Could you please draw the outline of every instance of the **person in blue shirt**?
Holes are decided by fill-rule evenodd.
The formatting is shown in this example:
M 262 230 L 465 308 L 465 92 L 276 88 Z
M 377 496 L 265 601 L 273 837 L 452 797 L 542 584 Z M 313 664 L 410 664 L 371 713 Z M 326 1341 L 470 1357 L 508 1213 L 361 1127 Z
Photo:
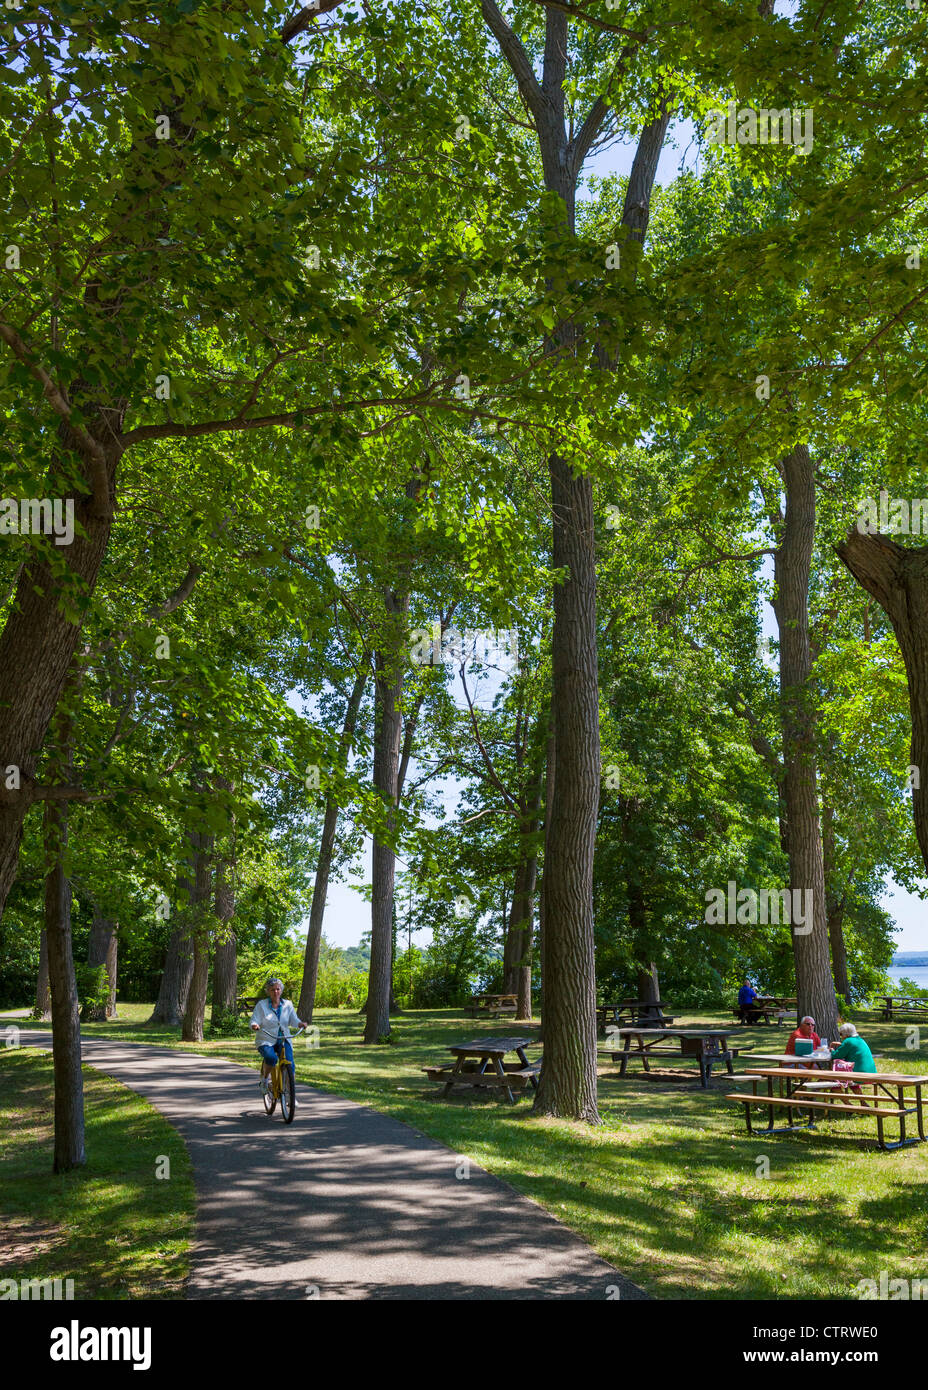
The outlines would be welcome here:
M 266 987 L 268 998 L 257 1002 L 251 1018 L 251 1027 L 256 1033 L 256 1046 L 263 1059 L 261 1078 L 261 1091 L 266 1091 L 269 1085 L 269 1076 L 283 1049 L 292 1069 L 295 1082 L 295 1068 L 289 1030 L 291 1026 L 310 1026 L 300 1020 L 291 1002 L 281 998 L 283 986 L 279 978 L 274 977 L 268 980 Z
M 748 1024 L 756 1022 L 759 1015 L 756 1010 L 752 1010 L 751 1007 L 759 996 L 746 978 L 738 994 L 738 1006 L 741 1016 L 741 1021 Z

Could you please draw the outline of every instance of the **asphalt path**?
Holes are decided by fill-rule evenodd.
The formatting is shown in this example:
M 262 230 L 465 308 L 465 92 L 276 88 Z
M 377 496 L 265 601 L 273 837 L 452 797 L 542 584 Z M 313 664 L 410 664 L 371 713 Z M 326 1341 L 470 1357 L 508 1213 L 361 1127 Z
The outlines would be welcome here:
M 542 1208 L 503 1182 L 402 1122 L 344 1098 L 297 1084 L 298 1107 L 292 1126 L 264 1114 L 255 1071 L 231 1062 L 149 1045 L 84 1038 L 82 1059 L 146 1097 L 182 1135 L 192 1160 L 197 1196 L 196 1234 L 187 1297 L 193 1299 L 505 1299 L 642 1300 L 648 1296 Z M 51 1047 L 51 1033 L 22 1028 L 21 1045 Z

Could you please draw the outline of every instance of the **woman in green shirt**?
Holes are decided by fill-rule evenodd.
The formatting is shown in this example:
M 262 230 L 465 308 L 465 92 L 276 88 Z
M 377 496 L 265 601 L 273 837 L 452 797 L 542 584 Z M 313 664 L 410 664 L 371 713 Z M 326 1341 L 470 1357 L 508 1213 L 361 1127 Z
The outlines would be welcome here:
M 853 1062 L 853 1072 L 862 1073 L 876 1073 L 877 1069 L 869 1046 L 857 1033 L 856 1026 L 848 1022 L 839 1027 L 840 1045 L 832 1051 L 831 1058 L 833 1062 L 837 1059 Z

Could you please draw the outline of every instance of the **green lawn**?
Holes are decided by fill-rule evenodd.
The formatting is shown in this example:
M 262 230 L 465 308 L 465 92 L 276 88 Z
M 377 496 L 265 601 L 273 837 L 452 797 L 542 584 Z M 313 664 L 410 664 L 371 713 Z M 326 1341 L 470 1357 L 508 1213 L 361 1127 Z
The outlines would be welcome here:
M 660 1078 L 646 1079 L 639 1069 L 620 1082 L 610 1061 L 601 1066 L 601 1129 L 534 1116 L 527 1098 L 515 1105 L 466 1093 L 442 1101 L 419 1068 L 447 1058 L 446 1044 L 472 1036 L 526 1031 L 507 1020 L 475 1022 L 452 1011 L 411 1012 L 395 1018 L 396 1042 L 367 1048 L 360 1043 L 361 1019 L 353 1011 L 319 1010 L 319 1050 L 296 1044 L 298 1078 L 392 1114 L 502 1177 L 583 1235 L 596 1250 L 658 1298 L 849 1298 L 860 1278 L 927 1276 L 928 1145 L 887 1154 L 874 1150 L 872 1120 L 827 1121 L 815 1134 L 748 1139 L 740 1108 L 722 1098 L 729 1084 L 715 1076 L 708 1093 L 697 1086 L 695 1063 L 683 1062 Z M 258 1067 L 250 1036 L 205 1042 L 202 1046 L 179 1044 L 175 1031 L 145 1025 L 150 1005 L 120 1005 L 120 1020 L 85 1027 L 86 1033 L 187 1047 Z M 884 1068 L 928 1072 L 928 1066 L 905 1047 L 905 1025 L 860 1024 Z M 781 1049 L 787 1030 L 760 1027 L 737 1030 L 739 1043 L 767 1052 Z M 756 1175 L 761 1155 L 770 1158 L 770 1177 Z
M 41 1050 L 0 1048 L 0 1264 L 3 1279 L 74 1279 L 74 1299 L 168 1299 L 182 1297 L 194 1224 L 195 1199 L 190 1161 L 178 1133 L 142 1098 L 97 1070 L 84 1066 L 87 1165 L 60 1176 L 53 1175 L 53 1099 L 51 1054 Z M 170 1177 L 156 1179 L 156 1161 L 161 1155 L 170 1159 Z

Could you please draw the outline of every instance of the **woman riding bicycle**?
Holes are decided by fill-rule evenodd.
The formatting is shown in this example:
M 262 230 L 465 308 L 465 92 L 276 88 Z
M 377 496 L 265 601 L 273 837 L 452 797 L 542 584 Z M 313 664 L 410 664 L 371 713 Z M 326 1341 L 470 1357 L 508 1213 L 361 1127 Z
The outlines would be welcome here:
M 251 1027 L 256 1033 L 256 1046 L 263 1059 L 260 1087 L 262 1094 L 268 1090 L 270 1074 L 283 1050 L 290 1065 L 295 1081 L 295 1067 L 289 1033 L 284 1030 L 292 1025 L 309 1026 L 300 1020 L 291 1002 L 282 999 L 282 982 L 279 978 L 273 977 L 267 981 L 266 987 L 268 998 L 258 1001 L 251 1017 Z

